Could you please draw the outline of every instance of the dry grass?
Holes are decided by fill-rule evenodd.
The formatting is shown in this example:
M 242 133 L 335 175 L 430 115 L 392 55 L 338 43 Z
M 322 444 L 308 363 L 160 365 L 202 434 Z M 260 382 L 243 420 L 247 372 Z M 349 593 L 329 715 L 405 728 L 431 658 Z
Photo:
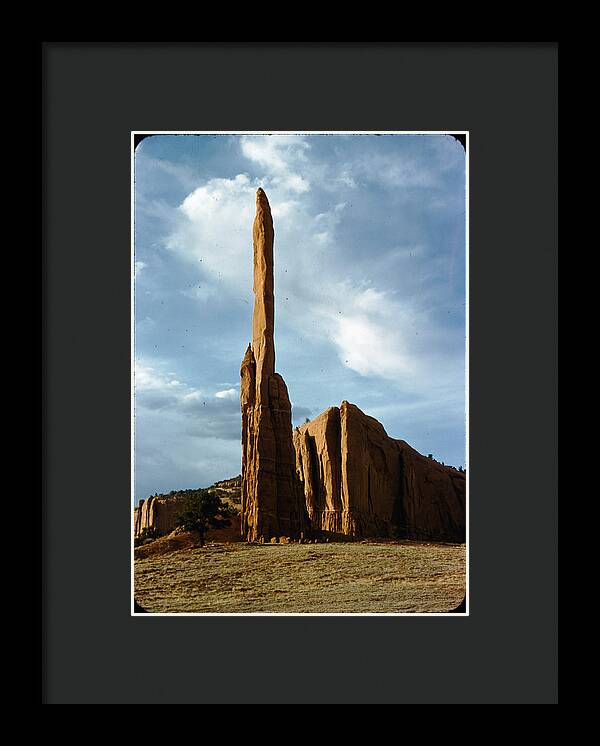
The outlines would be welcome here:
M 231 613 L 292 612 L 314 613 L 383 612 L 445 612 L 456 608 L 463 599 L 465 591 L 465 545 L 406 542 L 388 543 L 351 543 L 267 545 L 239 543 L 213 543 L 202 548 L 184 549 L 167 554 L 135 558 L 135 599 L 147 612 L 227 612 Z

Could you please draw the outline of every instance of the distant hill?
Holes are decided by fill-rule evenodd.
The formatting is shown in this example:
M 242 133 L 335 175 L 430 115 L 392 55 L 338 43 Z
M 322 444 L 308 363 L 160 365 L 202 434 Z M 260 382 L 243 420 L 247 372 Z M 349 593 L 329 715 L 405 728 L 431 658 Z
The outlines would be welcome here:
M 134 508 L 134 536 L 139 538 L 144 534 L 153 538 L 166 535 L 175 529 L 177 515 L 181 512 L 187 498 L 203 488 L 180 490 L 154 495 L 140 502 L 138 506 Z M 217 482 L 207 488 L 212 492 L 215 492 L 235 513 L 239 512 L 241 497 L 241 474 L 239 476 Z

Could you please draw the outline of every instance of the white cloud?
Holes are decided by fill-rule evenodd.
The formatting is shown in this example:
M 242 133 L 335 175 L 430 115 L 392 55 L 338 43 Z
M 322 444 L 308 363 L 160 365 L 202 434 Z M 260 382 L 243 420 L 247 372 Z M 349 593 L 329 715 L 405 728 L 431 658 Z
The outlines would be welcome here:
M 159 372 L 153 367 L 138 361 L 135 367 L 135 383 L 136 391 L 148 391 L 169 389 L 183 385 L 175 379 L 171 379 L 167 376 Z
M 180 292 L 204 302 L 229 291 L 250 302 L 252 298 L 252 227 L 255 211 L 256 189 L 267 180 L 252 179 L 246 174 L 239 174 L 231 179 L 211 179 L 191 192 L 175 211 L 177 218 L 173 223 L 175 227 L 166 240 L 166 246 L 190 264 L 191 278 L 198 280 L 198 287 Z M 285 254 L 286 260 L 300 268 L 304 258 L 300 253 L 293 255 L 292 248 L 298 244 L 303 233 L 308 241 L 312 239 L 310 231 L 314 228 L 313 241 L 328 240 L 343 208 L 339 206 L 330 218 L 324 213 L 317 223 L 297 195 L 289 191 L 287 183 L 268 187 L 268 193 L 272 208 L 276 234 L 276 264 Z M 318 233 L 326 234 L 319 240 Z
M 413 367 L 411 359 L 399 349 L 398 334 L 394 335 L 396 339 L 389 337 L 389 329 L 375 322 L 366 315 L 355 316 L 339 320 L 338 335 L 334 341 L 338 347 L 340 359 L 351 368 L 364 376 L 371 375 L 377 375 L 385 377 L 396 378 L 412 371 Z
M 331 288 L 332 292 L 326 302 L 321 302 L 315 309 L 321 318 L 317 333 L 325 333 L 337 350 L 341 363 L 363 376 L 373 375 L 397 380 L 414 375 L 418 363 L 409 343 L 410 327 L 414 324 L 415 314 L 410 308 L 404 307 L 387 294 L 371 287 L 363 288 L 354 286 L 348 282 L 342 282 Z
M 213 216 L 215 210 L 220 211 L 227 210 L 230 200 L 238 197 L 240 193 L 249 194 L 255 190 L 250 186 L 250 180 L 247 174 L 239 174 L 233 179 L 226 179 L 222 178 L 212 179 L 205 185 L 197 188 L 185 198 L 180 208 L 185 215 L 193 222 L 202 222 Z M 248 214 L 252 213 L 253 203 L 246 208 Z
M 234 179 L 212 179 L 197 188 L 186 197 L 178 209 L 179 217 L 176 228 L 167 239 L 167 248 L 179 253 L 183 258 L 194 263 L 198 271 L 199 278 L 207 274 L 214 280 L 240 285 L 240 273 L 245 266 L 248 272 L 252 260 L 251 247 L 251 229 L 255 208 L 255 196 L 257 184 L 244 174 L 238 174 Z M 205 299 L 211 295 L 211 291 L 204 284 L 198 297 Z
M 421 200 L 426 192 L 438 193 L 444 184 L 444 177 L 450 170 L 462 167 L 464 163 L 464 149 L 453 137 L 428 137 L 418 149 L 407 149 L 403 151 L 396 151 L 391 159 L 387 150 L 381 147 L 381 142 L 372 142 L 344 163 L 336 163 L 337 180 L 351 188 L 362 185 L 377 184 L 394 191 L 397 197 L 408 197 L 414 192 Z M 433 204 L 438 208 L 444 206 L 442 199 Z
M 278 186 L 299 194 L 307 192 L 310 188 L 310 181 L 298 172 L 302 167 L 307 165 L 306 151 L 310 148 L 309 143 L 303 138 L 296 136 L 272 135 L 270 136 L 249 136 L 241 138 L 241 152 L 247 158 L 265 169 L 264 178 L 270 181 L 273 185 Z
M 181 428 L 186 427 L 184 420 L 190 418 L 198 425 L 198 434 L 202 433 L 206 434 L 213 433 L 217 437 L 237 437 L 239 428 L 239 395 L 235 388 L 217 392 L 213 394 L 159 371 L 161 364 L 158 360 L 151 365 L 145 361 L 137 360 L 135 370 L 135 389 L 136 417 L 150 411 L 161 411 L 173 417 L 173 425 L 178 418 Z
M 239 396 L 239 392 L 234 388 L 230 388 L 225 390 L 216 392 L 215 395 L 216 398 L 235 400 L 237 401 Z
M 322 245 L 331 242 L 334 238 L 335 231 L 343 217 L 343 213 L 346 207 L 346 202 L 335 204 L 333 210 L 317 214 L 314 218 L 313 228 L 314 230 L 313 238 Z

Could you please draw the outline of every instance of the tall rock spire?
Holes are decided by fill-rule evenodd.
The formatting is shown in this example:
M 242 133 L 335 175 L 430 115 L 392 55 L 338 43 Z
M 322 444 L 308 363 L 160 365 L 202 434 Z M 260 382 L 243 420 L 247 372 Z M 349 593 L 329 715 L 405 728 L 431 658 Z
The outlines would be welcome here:
M 307 527 L 307 516 L 302 489 L 296 473 L 291 418 L 291 406 L 285 382 L 279 374 L 275 373 L 273 252 L 274 232 L 269 202 L 264 191 L 259 188 L 256 198 L 256 214 L 253 225 L 254 263 L 254 305 L 252 339 L 242 362 L 240 392 L 242 419 L 242 497 L 241 526 L 242 534 L 249 542 L 276 536 L 296 536 Z
M 253 289 L 255 297 L 252 332 L 252 347 L 256 363 L 256 379 L 258 384 L 256 394 L 257 401 L 262 404 L 268 404 L 268 378 L 275 373 L 274 322 L 274 288 L 273 255 L 274 231 L 270 206 L 265 192 L 259 187 L 256 197 L 256 213 L 253 226 L 254 262 L 254 280 Z

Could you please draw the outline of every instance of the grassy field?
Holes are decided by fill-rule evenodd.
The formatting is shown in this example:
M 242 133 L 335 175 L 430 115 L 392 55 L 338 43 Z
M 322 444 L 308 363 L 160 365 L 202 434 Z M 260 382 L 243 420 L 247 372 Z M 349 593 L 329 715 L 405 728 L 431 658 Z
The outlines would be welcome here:
M 147 612 L 211 612 L 248 613 L 274 612 L 333 613 L 366 612 L 448 612 L 460 605 L 465 593 L 465 545 L 429 544 L 413 542 L 383 543 L 376 542 L 266 545 L 238 543 L 211 543 L 203 548 L 183 549 L 167 554 L 139 557 L 135 561 L 135 599 Z

